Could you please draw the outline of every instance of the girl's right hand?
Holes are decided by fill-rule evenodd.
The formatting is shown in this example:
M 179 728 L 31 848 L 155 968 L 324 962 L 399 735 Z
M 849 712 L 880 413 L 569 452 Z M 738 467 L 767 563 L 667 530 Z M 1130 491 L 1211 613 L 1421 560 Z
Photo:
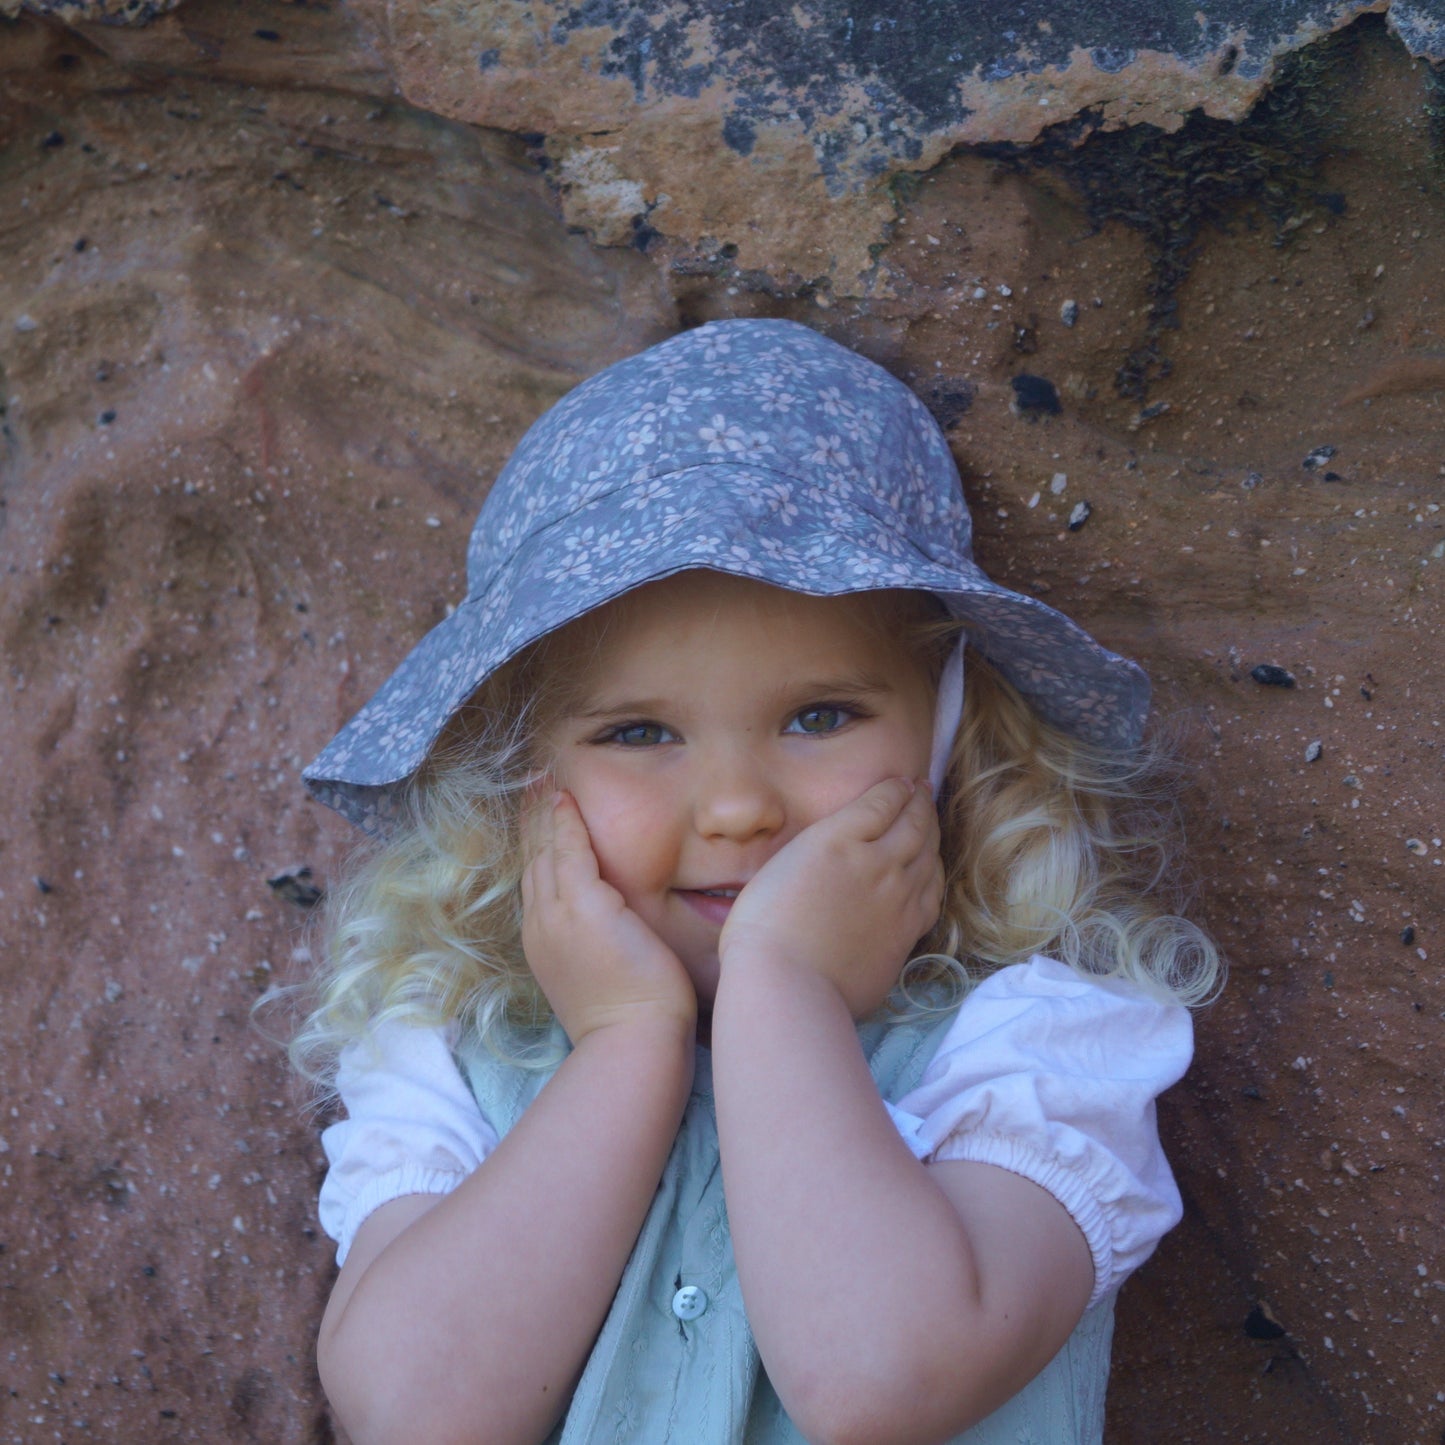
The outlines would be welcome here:
M 571 794 L 561 792 L 538 801 L 525 818 L 524 833 L 530 857 L 522 878 L 522 943 L 527 962 L 574 1047 L 589 1033 L 606 1026 L 634 1021 L 677 1020 L 691 1034 L 696 1028 L 697 1002 L 695 990 L 678 957 L 624 901 L 619 891 L 603 880 L 584 820 Z

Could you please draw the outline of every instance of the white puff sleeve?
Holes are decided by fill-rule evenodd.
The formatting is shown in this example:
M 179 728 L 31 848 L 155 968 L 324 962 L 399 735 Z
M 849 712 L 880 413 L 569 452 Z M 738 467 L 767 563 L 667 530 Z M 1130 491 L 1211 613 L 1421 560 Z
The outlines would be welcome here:
M 337 1264 L 343 1263 L 358 1228 L 376 1208 L 406 1194 L 449 1194 L 497 1145 L 497 1136 L 482 1114 L 453 1057 L 448 1029 L 393 1022 L 377 1026 L 368 1036 L 346 1047 L 339 1061 L 337 1088 L 348 1117 L 327 1127 L 320 1136 L 330 1167 L 320 1191 L 318 1211 L 322 1228 L 338 1244 Z
M 1192 1057 L 1192 1024 L 1187 1010 L 1120 981 L 1087 977 L 1056 961 L 1037 956 L 1028 963 L 1005 968 L 983 980 L 968 996 L 919 1086 L 890 1108 L 898 1128 L 920 1159 L 976 1161 L 1000 1166 L 1036 1182 L 1061 1202 L 1083 1231 L 1093 1258 L 1096 1284 L 1089 1305 L 1116 1290 L 1182 1216 L 1182 1201 L 1158 1139 L 1154 1099 L 1183 1075 Z

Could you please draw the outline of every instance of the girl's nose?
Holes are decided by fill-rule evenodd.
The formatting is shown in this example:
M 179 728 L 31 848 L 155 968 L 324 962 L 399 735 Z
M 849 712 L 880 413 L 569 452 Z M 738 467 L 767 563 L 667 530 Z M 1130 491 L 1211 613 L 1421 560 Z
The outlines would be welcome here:
M 744 750 L 711 759 L 698 777 L 694 800 L 694 821 L 699 835 L 742 842 L 779 832 L 786 820 L 786 810 L 782 794 L 764 767 Z

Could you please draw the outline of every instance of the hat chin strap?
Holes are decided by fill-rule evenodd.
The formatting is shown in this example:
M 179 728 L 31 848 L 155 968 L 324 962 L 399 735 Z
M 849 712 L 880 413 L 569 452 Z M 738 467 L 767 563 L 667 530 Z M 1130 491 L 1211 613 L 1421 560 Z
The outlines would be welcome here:
M 961 719 L 963 703 L 964 663 L 964 636 L 960 634 L 944 665 L 938 689 L 929 777 L 935 800 L 940 796 L 952 749 Z

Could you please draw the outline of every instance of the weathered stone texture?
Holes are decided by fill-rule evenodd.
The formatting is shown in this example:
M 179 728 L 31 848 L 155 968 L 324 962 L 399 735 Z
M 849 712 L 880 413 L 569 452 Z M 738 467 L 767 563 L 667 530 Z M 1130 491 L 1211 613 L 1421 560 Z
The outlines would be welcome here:
M 887 183 L 896 172 L 925 172 L 959 143 L 1034 141 L 1045 128 L 1086 116 L 1089 129 L 1146 123 L 1172 131 L 1194 110 L 1233 120 L 1248 112 L 1284 57 L 1366 12 L 1385 9 L 1414 54 L 1445 59 L 1445 4 L 1392 5 L 1354 0 L 1242 0 L 1203 7 L 1183 1 L 1140 6 L 1023 4 L 891 3 L 818 0 L 783 7 L 766 0 L 505 0 L 484 6 L 437 6 L 410 0 L 358 0 L 405 97 L 426 109 L 482 125 L 542 134 L 561 173 L 565 216 L 608 245 L 642 225 L 684 251 L 735 245 L 740 265 L 798 281 L 824 280 L 840 295 L 867 293 L 878 285 L 869 250 L 884 242 L 895 208 Z
M 8 765 L 0 774 L 0 1058 L 0 1311 L 7 1362 L 0 1439 L 330 1440 L 310 1352 L 332 1265 L 313 1222 L 320 1149 L 278 1053 L 248 1016 L 261 991 L 306 969 L 303 915 L 264 880 L 305 864 L 326 884 L 352 841 L 337 820 L 303 800 L 295 772 L 462 589 L 464 537 L 480 496 L 528 421 L 578 378 L 686 323 L 729 314 L 791 315 L 854 344 L 912 382 L 948 423 L 991 572 L 1054 601 L 1150 668 L 1200 777 L 1189 805 L 1202 916 L 1233 965 L 1227 993 L 1200 1021 L 1198 1065 L 1161 1113 L 1190 1212 L 1122 1299 L 1109 1439 L 1403 1444 L 1440 1438 L 1445 1264 L 1441 1254 L 1442 832 L 1445 337 L 1438 308 L 1445 242 L 1427 75 L 1380 23 L 1364 29 L 1330 92 L 1341 139 L 1285 224 L 1234 210 L 1199 232 L 1162 314 L 1152 242 L 1113 219 L 1091 224 L 1064 180 L 957 151 L 916 184 L 834 194 L 805 125 L 768 122 L 718 148 L 722 118 L 605 70 L 606 33 L 568 31 L 594 68 L 573 86 L 514 38 L 478 77 L 556 111 L 544 137 L 508 138 L 455 118 L 470 92 L 437 49 L 483 7 L 353 8 L 194 0 L 144 26 L 0 20 L 0 709 Z M 591 199 L 597 233 L 626 240 L 655 163 L 692 240 L 599 251 L 557 214 Z M 1031 421 L 1010 409 L 1020 371 L 1054 383 L 1062 414 Z M 1155 324 L 1148 397 L 1120 395 L 1115 376 Z M 795 286 L 863 255 L 870 297 Z M 555 119 L 579 99 L 614 108 L 600 137 Z M 1251 680 L 1260 662 L 1289 669 L 1293 689 Z

